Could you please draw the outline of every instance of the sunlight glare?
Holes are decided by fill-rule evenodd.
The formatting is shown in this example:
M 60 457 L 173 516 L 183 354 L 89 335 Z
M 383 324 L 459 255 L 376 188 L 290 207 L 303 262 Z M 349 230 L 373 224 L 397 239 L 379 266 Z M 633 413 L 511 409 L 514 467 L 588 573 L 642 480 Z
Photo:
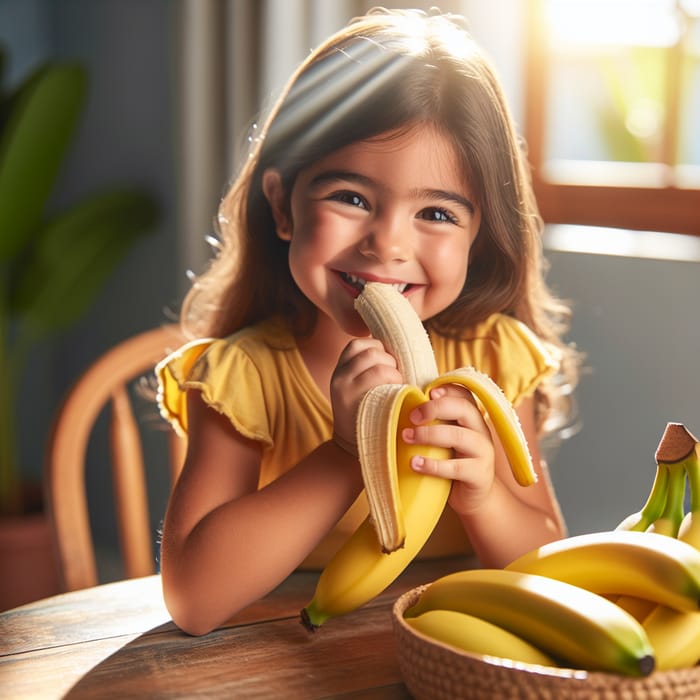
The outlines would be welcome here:
M 547 16 L 550 35 L 559 47 L 588 45 L 649 46 L 663 47 L 674 45 L 678 40 L 680 29 L 674 0 L 549 0 Z

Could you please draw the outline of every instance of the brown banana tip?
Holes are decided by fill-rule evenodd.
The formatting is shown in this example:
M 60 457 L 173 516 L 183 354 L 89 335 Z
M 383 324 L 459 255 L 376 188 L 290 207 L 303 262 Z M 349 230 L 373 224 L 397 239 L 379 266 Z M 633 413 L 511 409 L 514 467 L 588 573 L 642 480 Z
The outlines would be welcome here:
M 651 674 L 654 670 L 655 666 L 655 657 L 650 654 L 644 656 L 639 659 L 638 666 L 639 671 L 642 676 L 647 676 Z
M 381 548 L 382 553 L 388 555 L 393 553 L 404 548 L 405 544 L 405 537 L 398 545 L 389 547 L 382 545 Z
M 682 423 L 669 422 L 666 427 L 655 454 L 656 461 L 671 464 L 679 462 L 687 458 L 693 451 L 698 440 Z
M 307 610 L 305 608 L 300 611 L 300 622 L 308 632 L 314 633 L 318 628 L 318 626 L 312 623 Z

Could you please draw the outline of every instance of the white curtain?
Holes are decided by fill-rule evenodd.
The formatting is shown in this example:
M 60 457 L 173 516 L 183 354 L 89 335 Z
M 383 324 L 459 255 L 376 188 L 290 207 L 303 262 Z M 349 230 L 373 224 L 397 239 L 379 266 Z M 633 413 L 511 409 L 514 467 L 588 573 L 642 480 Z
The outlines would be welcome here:
M 353 17 L 362 14 L 377 3 L 385 7 L 412 7 L 426 10 L 437 4 L 435 0 L 423 2 L 382 2 L 363 0 L 178 0 L 176 45 L 178 110 L 177 129 L 179 156 L 179 258 L 182 268 L 200 273 L 211 253 L 205 239 L 212 231 L 218 203 L 246 148 L 245 144 L 251 126 L 260 112 L 271 103 L 301 59 L 318 43 Z M 491 15 L 494 0 L 449 0 L 438 3 L 442 11 L 463 12 L 488 7 Z

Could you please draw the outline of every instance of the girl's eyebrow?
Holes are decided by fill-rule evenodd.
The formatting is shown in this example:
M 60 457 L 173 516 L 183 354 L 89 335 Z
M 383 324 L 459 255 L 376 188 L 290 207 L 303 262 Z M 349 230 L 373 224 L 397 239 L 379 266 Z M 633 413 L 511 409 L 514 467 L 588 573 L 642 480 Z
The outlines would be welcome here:
M 424 189 L 415 191 L 416 198 L 422 198 L 440 201 L 444 201 L 446 200 L 464 208 L 471 214 L 475 213 L 476 208 L 473 202 L 469 199 L 455 192 L 438 189 Z
M 338 169 L 333 169 L 320 172 L 311 179 L 310 186 L 314 187 L 336 181 L 343 181 L 354 182 L 361 185 L 368 186 L 378 187 L 378 184 L 371 178 L 353 171 Z
M 310 184 L 312 188 L 336 181 L 345 181 L 379 189 L 388 189 L 370 177 L 353 171 L 334 169 L 321 172 L 312 178 Z M 410 192 L 410 196 L 419 199 L 429 199 L 435 201 L 449 201 L 467 210 L 470 214 L 474 214 L 476 207 L 470 199 L 458 193 L 446 190 L 426 188 L 424 189 L 415 189 Z

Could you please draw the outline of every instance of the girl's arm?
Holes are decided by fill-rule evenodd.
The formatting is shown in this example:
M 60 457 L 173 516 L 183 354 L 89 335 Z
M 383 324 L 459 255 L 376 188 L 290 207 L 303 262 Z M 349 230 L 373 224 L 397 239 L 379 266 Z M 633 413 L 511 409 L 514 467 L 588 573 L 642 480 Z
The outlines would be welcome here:
M 234 613 L 272 590 L 305 559 L 353 503 L 364 486 L 357 458 L 333 441 L 325 442 L 273 482 L 258 491 L 261 457 L 260 444 L 242 437 L 227 418 L 205 404 L 198 391 L 188 391 L 188 450 L 183 470 L 170 499 L 164 523 L 161 553 L 161 568 L 165 602 L 176 624 L 191 634 L 203 634 L 227 621 Z M 355 419 L 359 402 L 370 386 L 402 380 L 394 359 L 384 351 L 380 342 L 371 338 L 358 338 L 349 343 L 340 354 L 329 385 L 335 433 L 341 444 L 354 443 Z
M 240 609 L 269 592 L 297 567 L 346 511 L 361 491 L 362 481 L 356 459 L 332 442 L 323 443 L 291 470 L 264 488 L 258 491 L 261 449 L 259 444 L 245 438 L 235 430 L 228 419 L 203 403 L 198 391 L 189 391 L 187 396 L 189 428 L 188 452 L 183 470 L 171 496 L 164 523 L 161 553 L 161 567 L 165 602 L 176 624 L 190 634 L 203 634 L 222 624 Z
M 538 477 L 536 484 L 524 488 L 516 483 L 499 440 L 487 424 L 473 401 L 461 387 L 444 387 L 432 393 L 430 402 L 416 410 L 413 441 L 450 447 L 455 451 L 455 459 L 444 461 L 427 460 L 413 464 L 416 470 L 454 479 L 449 502 L 462 521 L 475 552 L 484 567 L 502 567 L 524 552 L 566 535 L 566 528 L 546 466 L 541 457 L 535 423 L 534 400 L 530 398 L 523 400 L 517 410 Z M 446 426 L 428 426 L 423 424 L 435 417 L 451 422 Z

